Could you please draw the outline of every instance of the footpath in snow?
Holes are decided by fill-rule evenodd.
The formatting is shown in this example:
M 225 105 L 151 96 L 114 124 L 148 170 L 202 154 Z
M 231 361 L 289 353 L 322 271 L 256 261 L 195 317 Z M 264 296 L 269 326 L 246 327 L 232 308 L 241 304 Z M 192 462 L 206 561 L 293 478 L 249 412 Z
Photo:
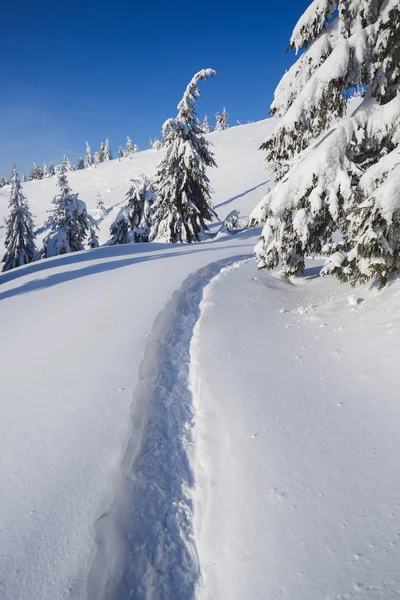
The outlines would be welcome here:
M 202 600 L 220 598 L 238 599 L 339 600 L 351 598 L 390 599 L 400 596 L 400 480 L 398 476 L 400 420 L 398 353 L 400 290 L 398 284 L 380 293 L 363 289 L 358 304 L 349 287 L 340 287 L 335 280 L 315 278 L 318 269 L 310 267 L 305 278 L 293 283 L 256 271 L 253 260 L 235 268 L 226 269 L 206 288 L 191 347 L 191 378 L 196 415 L 194 432 L 195 446 L 193 461 L 196 482 L 194 506 L 195 534 L 202 580 L 197 597 Z

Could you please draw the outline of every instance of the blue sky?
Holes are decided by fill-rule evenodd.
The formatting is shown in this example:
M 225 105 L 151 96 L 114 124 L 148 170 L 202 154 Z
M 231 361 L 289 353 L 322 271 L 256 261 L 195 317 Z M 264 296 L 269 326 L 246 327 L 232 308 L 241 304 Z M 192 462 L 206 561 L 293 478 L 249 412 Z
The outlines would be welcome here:
M 212 124 L 215 112 L 226 106 L 232 123 L 266 118 L 276 83 L 294 60 L 293 53 L 285 54 L 291 32 L 298 18 L 309 4 L 308 0 L 267 1 L 249 0 L 235 5 L 231 2 L 156 0 L 115 0 L 111 2 L 88 0 L 40 0 L 36 3 L 26 0 L 9 1 L 2 9 L 0 43 L 2 92 L 0 96 L 0 175 L 7 175 L 14 160 L 21 171 L 29 171 L 32 162 L 60 162 L 64 153 L 74 162 L 83 153 L 86 138 L 94 150 L 108 137 L 115 154 L 119 145 L 125 143 L 127 134 L 142 148 L 147 148 L 149 137 L 159 136 L 162 123 L 176 113 L 176 106 L 191 76 L 200 69 L 210 67 L 218 71 L 218 77 L 203 83 L 198 109 L 200 118 L 207 112 Z

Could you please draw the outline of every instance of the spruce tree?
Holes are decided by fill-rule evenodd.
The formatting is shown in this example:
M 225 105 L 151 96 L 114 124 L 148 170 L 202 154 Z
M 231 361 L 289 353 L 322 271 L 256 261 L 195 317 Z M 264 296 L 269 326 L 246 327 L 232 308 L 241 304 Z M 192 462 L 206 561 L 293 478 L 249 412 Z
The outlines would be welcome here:
M 103 219 L 107 216 L 108 212 L 108 210 L 105 206 L 104 202 L 99 192 L 98 191 L 96 196 L 97 200 L 97 203 L 98 219 Z
M 94 159 L 91 148 L 86 140 L 86 147 L 84 163 L 85 168 L 88 168 L 94 165 Z
M 34 162 L 31 170 L 29 179 L 32 181 L 33 180 L 39 180 L 43 179 L 43 168 L 35 163 Z
M 97 248 L 99 247 L 99 241 L 97 233 L 97 228 L 96 230 L 93 226 L 89 231 L 88 245 L 90 249 Z
M 124 151 L 122 147 L 123 146 L 119 146 L 118 153 L 118 158 L 123 158 L 125 155 Z
M 131 243 L 132 239 L 129 221 L 126 213 L 126 209 L 122 208 L 116 219 L 115 219 L 110 228 L 110 232 L 111 236 L 110 245 L 115 245 Z
M 22 183 L 25 183 L 27 180 L 25 173 L 22 173 L 21 180 Z
M 51 230 L 45 238 L 43 242 L 43 256 L 46 258 L 57 255 L 82 250 L 84 249 L 84 241 L 89 230 L 97 227 L 93 218 L 87 213 L 86 204 L 78 198 L 78 194 L 74 194 L 68 184 L 66 173 L 61 173 L 58 178 L 58 184 L 59 191 L 53 199 L 54 208 L 52 213 L 45 224 L 45 228 Z
M 48 169 L 46 163 L 44 163 L 43 168 L 43 176 L 44 178 L 48 178 L 49 176 Z
M 98 159 L 99 163 L 104 162 L 105 158 L 105 145 L 102 141 L 98 152 Z
M 144 177 L 132 181 L 132 184 L 126 195 L 126 211 L 130 226 L 130 230 L 134 232 L 134 242 L 148 242 L 149 238 L 152 221 L 152 209 L 156 198 L 155 191 L 152 184 L 148 178 Z
M 274 133 L 262 146 L 275 171 L 278 182 L 251 215 L 251 224 L 266 222 L 256 251 L 259 267 L 273 268 L 280 264 L 285 274 L 289 276 L 304 270 L 305 256 L 325 252 L 331 255 L 322 273 L 334 273 L 342 280 L 362 283 L 377 276 L 383 286 L 389 274 L 399 270 L 400 161 L 398 157 L 400 121 L 399 67 L 400 47 L 399 31 L 400 7 L 395 0 L 345 2 L 341 0 L 327 0 L 323 2 L 313 2 L 295 27 L 290 43 L 290 48 L 303 51 L 294 66 L 285 74 L 277 88 L 271 110 L 280 119 Z M 356 89 L 363 98 L 359 107 L 346 117 L 347 101 Z M 333 232 L 341 231 L 343 242 L 334 244 Z
M 50 177 L 55 175 L 55 168 L 52 162 L 49 163 L 48 172 L 48 176 Z
M 212 129 L 209 123 L 207 115 L 205 115 L 202 126 L 203 133 L 206 134 L 211 133 L 212 131 Z
M 112 152 L 110 146 L 109 140 L 107 138 L 105 143 L 104 150 L 103 159 L 104 161 L 108 161 L 112 160 Z
M 196 116 L 196 101 L 200 94 L 198 85 L 200 80 L 204 80 L 216 74 L 212 69 L 206 69 L 199 72 L 192 78 L 178 107 L 178 114 L 176 118 L 170 119 L 163 125 L 163 137 L 166 147 L 165 155 L 159 165 L 155 180 L 157 192 L 157 198 L 150 237 L 152 239 L 170 243 L 199 241 L 207 228 L 206 221 L 212 221 L 216 215 L 211 203 L 211 190 L 206 171 L 207 167 L 216 166 L 214 157 L 202 132 L 201 125 Z
M 35 244 L 35 237 L 33 220 L 26 197 L 23 193 L 22 188 L 15 165 L 14 166 L 11 178 L 11 189 L 9 207 L 10 211 L 6 223 L 6 234 L 4 243 L 6 250 L 3 260 L 3 272 L 29 263 L 37 259 L 37 252 Z
M 136 144 L 134 144 L 133 149 L 133 153 L 136 153 L 140 151 L 139 146 Z
M 85 168 L 84 161 L 82 157 L 78 157 L 77 165 L 77 169 L 79 170 L 83 170 Z
M 216 113 L 216 122 L 215 131 L 220 131 L 225 130 L 229 128 L 229 121 L 228 114 L 225 107 L 224 106 L 222 113 Z
M 130 156 L 133 152 L 133 146 L 131 138 L 128 135 L 127 139 L 125 152 L 125 156 Z

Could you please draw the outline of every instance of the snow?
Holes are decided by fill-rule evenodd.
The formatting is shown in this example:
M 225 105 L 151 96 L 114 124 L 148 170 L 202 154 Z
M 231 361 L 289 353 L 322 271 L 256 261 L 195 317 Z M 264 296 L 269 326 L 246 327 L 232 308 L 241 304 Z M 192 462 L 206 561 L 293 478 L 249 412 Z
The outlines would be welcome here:
M 290 280 L 257 269 L 252 252 L 261 228 L 221 232 L 226 215 L 237 210 L 244 219 L 271 183 L 259 145 L 277 124 L 275 119 L 209 134 L 219 168 L 209 170 L 219 219 L 208 238 L 199 244 L 171 245 L 156 243 L 107 246 L 43 260 L 0 275 L 1 386 L 0 415 L 0 600 L 126 600 L 250 599 L 284 597 L 289 600 L 332 599 L 357 597 L 374 600 L 399 597 L 400 484 L 398 476 L 400 416 L 397 373 L 400 290 L 397 282 L 380 291 L 365 288 L 350 301 L 352 290 L 331 278 L 318 278 L 321 264 L 310 260 L 304 277 Z M 100 244 L 109 241 L 109 227 L 118 213 L 133 177 L 152 174 L 163 153 L 151 150 L 68 174 L 69 184 L 96 216 L 98 191 L 110 211 L 99 223 Z M 44 222 L 56 189 L 56 177 L 23 185 L 38 226 Z M 0 189 L 0 210 L 6 212 L 7 188 Z M 312 201 L 318 209 L 318 192 Z
M 397 284 L 383 293 L 364 290 L 365 302 L 348 302 L 349 286 L 339 287 L 335 279 L 315 277 L 319 264 L 309 261 L 304 279 L 286 281 L 264 272 L 257 274 L 252 260 L 222 271 L 205 289 L 192 343 L 191 380 L 196 410 L 194 434 L 195 446 L 193 462 L 197 478 L 195 493 L 195 534 L 202 576 L 198 599 L 228 598 L 232 600 L 282 597 L 292 600 L 363 598 L 398 598 L 400 583 L 398 568 L 400 535 L 400 484 L 398 476 L 400 414 L 396 368 L 399 347 L 395 339 L 400 323 L 397 314 L 400 298 L 400 289 Z

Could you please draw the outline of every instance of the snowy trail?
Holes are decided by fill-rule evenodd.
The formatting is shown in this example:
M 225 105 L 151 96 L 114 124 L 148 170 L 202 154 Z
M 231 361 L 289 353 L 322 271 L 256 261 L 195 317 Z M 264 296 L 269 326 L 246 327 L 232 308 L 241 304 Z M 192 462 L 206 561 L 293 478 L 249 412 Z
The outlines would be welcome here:
M 139 379 L 131 409 L 131 424 L 126 451 L 122 462 L 121 477 L 116 487 L 115 498 L 110 510 L 99 519 L 96 526 L 97 551 L 88 577 L 88 600 L 110 600 L 119 598 L 188 600 L 193 597 L 200 574 L 196 547 L 192 529 L 193 513 L 192 499 L 194 479 L 189 458 L 191 454 L 193 418 L 192 396 L 188 384 L 190 357 L 190 344 L 194 327 L 199 316 L 199 307 L 204 288 L 224 267 L 247 257 L 247 255 L 227 258 L 211 263 L 188 277 L 156 319 L 139 372 Z
M 193 466 L 197 483 L 194 495 L 195 535 L 201 570 L 201 582 L 196 595 L 200 599 L 250 600 L 283 597 L 288 600 L 394 599 L 400 597 L 400 479 L 398 475 L 400 417 L 398 361 L 398 343 L 392 334 L 399 329 L 400 291 L 398 285 L 382 294 L 362 289 L 364 301 L 354 307 L 347 302 L 349 287 L 338 287 L 336 281 L 314 278 L 315 270 L 308 270 L 308 281 L 287 282 L 265 273 L 256 274 L 253 262 L 225 270 L 206 288 L 191 346 L 191 378 L 195 411 Z

